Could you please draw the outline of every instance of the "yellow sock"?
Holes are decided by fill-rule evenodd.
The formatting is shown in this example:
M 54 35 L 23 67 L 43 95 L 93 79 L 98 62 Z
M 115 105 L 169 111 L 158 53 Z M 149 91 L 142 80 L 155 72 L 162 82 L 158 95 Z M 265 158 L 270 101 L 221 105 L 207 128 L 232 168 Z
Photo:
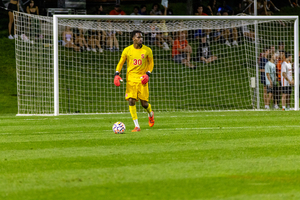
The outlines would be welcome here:
M 148 108 L 145 110 L 147 111 L 149 115 L 151 115 L 152 110 L 151 108 L 151 104 L 148 103 Z M 150 116 L 150 118 L 151 117 L 153 116 Z
M 133 106 L 129 106 L 129 109 L 133 120 L 136 120 L 137 118 L 136 106 L 135 105 Z

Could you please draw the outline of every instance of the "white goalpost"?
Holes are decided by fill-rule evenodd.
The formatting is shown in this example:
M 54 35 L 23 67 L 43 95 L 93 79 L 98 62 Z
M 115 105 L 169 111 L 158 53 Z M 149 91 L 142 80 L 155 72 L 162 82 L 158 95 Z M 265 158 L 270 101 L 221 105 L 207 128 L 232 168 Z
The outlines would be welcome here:
M 299 111 L 299 77 L 298 16 L 124 16 L 96 15 L 55 15 L 51 17 L 36 16 L 18 12 L 15 16 L 17 36 L 16 47 L 18 98 L 18 116 L 25 115 L 93 114 L 100 113 L 115 113 L 128 112 L 128 106 L 125 100 L 126 76 L 126 63 L 120 73 L 124 81 L 118 88 L 113 85 L 113 78 L 115 69 L 124 48 L 132 44 L 130 33 L 134 30 L 141 30 L 144 34 L 144 44 L 152 49 L 154 57 L 154 69 L 149 83 L 150 101 L 155 111 L 200 111 L 223 110 L 255 110 L 264 109 L 265 102 L 262 66 L 262 60 L 276 54 L 276 65 L 280 60 L 281 51 L 289 52 L 293 57 L 294 69 L 293 73 L 294 83 L 290 100 L 290 107 Z M 281 90 L 277 89 L 274 93 L 270 106 L 276 104 L 281 105 Z M 181 56 L 178 50 L 180 45 L 190 46 L 190 51 Z M 280 88 L 280 75 L 276 72 L 278 88 Z

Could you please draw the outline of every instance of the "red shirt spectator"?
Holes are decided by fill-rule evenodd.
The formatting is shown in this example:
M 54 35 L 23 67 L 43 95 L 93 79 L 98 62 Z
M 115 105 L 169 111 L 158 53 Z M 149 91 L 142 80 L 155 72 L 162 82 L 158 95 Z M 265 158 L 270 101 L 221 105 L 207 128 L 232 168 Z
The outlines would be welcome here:
M 186 46 L 187 48 L 188 42 L 189 41 L 185 40 L 179 41 L 179 39 L 176 39 L 173 44 L 172 51 L 172 56 L 173 58 L 176 54 L 177 55 L 181 53 L 177 50 L 180 49 L 184 49 Z
M 114 8 L 114 10 L 110 11 L 109 15 L 126 15 L 126 13 L 122 10 L 120 9 L 120 5 L 116 4 Z
M 197 9 L 197 13 L 194 14 L 196 15 L 205 16 L 209 16 L 207 14 L 203 12 L 203 6 L 201 5 L 200 6 L 199 5 Z

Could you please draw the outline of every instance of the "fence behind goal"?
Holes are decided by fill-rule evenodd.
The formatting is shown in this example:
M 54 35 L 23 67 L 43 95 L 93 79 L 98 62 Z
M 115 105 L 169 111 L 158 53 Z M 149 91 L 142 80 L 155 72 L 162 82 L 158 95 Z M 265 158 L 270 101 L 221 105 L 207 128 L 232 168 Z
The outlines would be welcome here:
M 18 115 L 49 114 L 102 113 L 111 113 L 128 112 L 128 104 L 125 100 L 126 76 L 127 64 L 124 65 L 120 75 L 124 81 L 120 87 L 115 87 L 113 83 L 114 73 L 124 48 L 133 43 L 130 34 L 133 30 L 141 30 L 144 34 L 144 44 L 152 49 L 154 58 L 154 69 L 149 82 L 150 101 L 155 111 L 182 111 L 225 110 L 244 110 L 264 108 L 264 86 L 261 82 L 260 61 L 265 48 L 270 49 L 271 53 L 277 54 L 276 63 L 279 55 L 278 42 L 284 43 L 284 51 L 289 51 L 293 56 L 298 58 L 298 46 L 293 45 L 298 42 L 298 17 L 252 17 L 246 16 L 222 17 L 146 16 L 139 17 L 125 16 L 74 16 L 70 15 L 49 17 L 38 16 L 21 13 L 15 13 L 17 39 L 16 47 L 18 97 Z M 180 63 L 174 47 L 177 40 L 184 40 L 184 35 L 192 51 L 183 57 L 188 62 Z M 295 87 L 291 96 L 291 107 L 298 109 L 298 80 L 295 79 Z M 298 66 L 292 76 L 298 77 Z M 273 102 L 282 97 L 279 92 Z M 299 59 L 295 59 L 295 67 Z

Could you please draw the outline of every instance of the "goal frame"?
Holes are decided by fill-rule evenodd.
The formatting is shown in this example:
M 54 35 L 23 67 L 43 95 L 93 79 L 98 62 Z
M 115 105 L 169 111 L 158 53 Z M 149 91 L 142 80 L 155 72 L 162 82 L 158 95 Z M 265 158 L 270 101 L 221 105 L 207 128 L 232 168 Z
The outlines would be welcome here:
M 294 66 L 299 66 L 299 47 L 298 45 L 299 41 L 298 37 L 299 31 L 299 25 L 298 16 L 123 16 L 117 15 L 115 16 L 109 15 L 53 15 L 53 37 L 54 73 L 54 116 L 59 116 L 59 75 L 58 44 L 58 23 L 59 19 L 75 19 L 106 20 L 162 20 L 293 20 L 294 22 Z M 299 67 L 294 67 L 294 81 L 295 89 L 294 94 L 295 106 L 295 110 L 299 111 Z M 258 72 L 259 68 L 258 63 L 256 58 L 256 83 L 258 86 L 259 82 Z M 259 87 L 255 87 L 257 88 L 257 107 L 259 110 Z M 257 52 L 257 42 L 255 42 L 255 48 Z M 258 40 L 257 36 L 254 40 Z

